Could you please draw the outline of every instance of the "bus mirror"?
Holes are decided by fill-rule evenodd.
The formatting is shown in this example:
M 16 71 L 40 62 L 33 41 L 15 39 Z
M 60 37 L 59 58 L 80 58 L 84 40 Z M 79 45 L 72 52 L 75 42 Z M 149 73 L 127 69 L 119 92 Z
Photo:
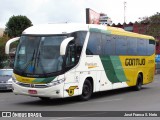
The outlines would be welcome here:
M 65 39 L 64 39 L 61 44 L 60 47 L 60 55 L 63 55 L 61 56 L 65 55 L 67 46 L 69 42 L 73 40 L 74 38 L 75 37 L 70 37 Z
M 21 38 L 19 37 L 15 37 L 17 38 L 13 38 L 9 40 L 8 40 L 5 46 L 5 53 L 8 54 L 10 53 L 10 44 L 14 42 L 19 40 Z

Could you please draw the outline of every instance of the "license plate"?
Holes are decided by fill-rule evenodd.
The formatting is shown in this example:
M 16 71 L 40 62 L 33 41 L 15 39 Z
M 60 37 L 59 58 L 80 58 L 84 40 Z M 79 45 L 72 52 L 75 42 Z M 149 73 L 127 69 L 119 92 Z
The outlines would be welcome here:
M 7 87 L 0 87 L 0 90 L 7 90 Z
M 4 85 L 0 85 L 0 90 L 6 90 L 8 88 Z
M 37 94 L 37 91 L 35 90 L 28 90 L 28 93 L 31 94 Z

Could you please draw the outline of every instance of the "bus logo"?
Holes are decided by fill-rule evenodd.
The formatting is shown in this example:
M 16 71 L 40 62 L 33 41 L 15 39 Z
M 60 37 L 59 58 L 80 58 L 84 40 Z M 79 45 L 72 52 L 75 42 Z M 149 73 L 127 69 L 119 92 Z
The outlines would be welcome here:
M 85 66 L 88 66 L 88 69 L 93 68 L 99 67 L 97 65 L 97 63 L 87 63 L 86 61 Z
M 145 65 L 145 59 L 143 58 L 144 59 L 134 58 L 127 58 L 125 61 L 125 65 L 128 66 L 136 66 L 141 65 L 139 66 Z
M 69 96 L 73 96 L 74 95 L 74 91 L 77 87 L 78 89 L 78 86 L 70 86 L 69 89 L 65 90 L 67 91 Z

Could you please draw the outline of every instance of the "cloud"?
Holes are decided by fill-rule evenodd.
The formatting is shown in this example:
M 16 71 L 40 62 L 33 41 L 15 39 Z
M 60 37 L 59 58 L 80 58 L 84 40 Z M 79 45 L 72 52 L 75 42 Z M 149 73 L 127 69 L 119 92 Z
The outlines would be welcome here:
M 21 0 L 14 0 L 16 1 L 10 0 L 6 0 L 2 2 L 1 1 L 0 8 L 1 8 L 0 11 L 0 24 L 1 22 L 0 27 L 3 25 L 4 26 L 7 22 L 11 16 L 15 15 L 19 15 L 24 14 L 22 13 L 26 10 L 22 8 L 25 8 L 25 2 L 24 0 L 23 4 Z M 16 4 L 19 3 L 21 4 Z
M 61 1 L 55 0 L 15 0 L 7 0 L 3 1 L 3 4 L 0 4 L 1 11 L 0 12 L 1 17 L 0 18 L 0 23 L 6 23 L 11 16 L 16 15 L 24 15 L 28 17 L 33 23 L 33 24 L 46 23 L 46 21 L 51 23 L 60 22 L 80 22 L 85 21 L 85 9 L 83 5 L 81 5 L 85 3 L 83 2 L 77 2 L 74 0 L 69 0 L 71 1 L 65 0 L 59 0 Z M 81 0 L 83 1 L 85 0 Z
M 119 23 L 117 22 L 123 23 L 124 13 L 123 7 L 124 0 L 72 0 L 4 0 L 0 0 L 0 9 L 1 7 L 0 14 L 0 27 L 5 27 L 6 22 L 8 21 L 11 16 L 16 15 L 24 15 L 28 17 L 32 22 L 34 24 L 47 23 L 68 22 L 78 22 L 85 23 L 85 10 L 86 8 L 90 8 L 97 12 L 103 12 L 107 14 L 111 18 L 114 23 Z M 160 12 L 159 7 L 159 0 L 129 0 L 125 0 L 127 3 L 126 12 L 126 16 L 127 22 L 135 22 L 139 17 L 148 16 L 149 16 L 157 12 Z

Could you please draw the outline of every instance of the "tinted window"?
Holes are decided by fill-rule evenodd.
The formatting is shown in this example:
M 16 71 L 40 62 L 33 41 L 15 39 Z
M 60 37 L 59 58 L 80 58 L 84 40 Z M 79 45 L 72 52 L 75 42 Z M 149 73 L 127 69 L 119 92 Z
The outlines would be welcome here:
M 86 37 L 87 32 L 85 31 L 78 31 L 73 33 L 69 36 L 74 37 L 75 43 L 75 54 L 76 54 L 75 58 L 76 62 L 78 62 L 82 51 L 84 42 Z
M 90 33 L 90 36 L 88 42 L 86 53 L 88 55 L 97 55 L 101 54 L 101 34 L 99 33 Z
M 127 53 L 127 46 L 128 48 L 126 37 L 120 36 L 115 36 L 116 44 L 116 55 L 126 55 Z
M 137 39 L 135 38 L 127 37 L 128 45 L 128 54 L 131 55 L 137 55 Z
M 105 55 L 115 55 L 115 38 L 114 40 L 115 37 L 111 35 L 107 35 L 103 34 L 102 37 L 102 54 Z
M 137 46 L 138 48 L 137 49 L 138 55 L 147 55 L 147 40 L 142 39 L 138 39 L 137 42 Z
M 151 40 L 148 40 L 147 43 L 147 55 L 151 55 L 154 54 L 155 50 L 155 41 Z
M 141 56 L 152 55 L 154 53 L 155 49 L 155 41 L 151 40 L 149 40 L 138 38 L 122 36 L 114 35 L 109 35 L 97 33 L 91 33 L 90 36 L 86 52 L 88 56 L 89 55 L 137 55 Z
M 74 34 L 76 46 L 81 46 L 82 47 L 84 43 L 84 41 L 86 37 L 87 32 L 86 32 L 81 31 L 77 32 Z
M 67 49 L 66 63 L 66 67 L 70 67 L 75 65 L 75 44 L 72 42 L 70 42 Z
M 83 46 L 86 36 L 87 32 L 79 31 L 80 32 L 76 32 L 74 35 L 76 47 L 75 53 L 76 51 L 76 59 L 78 63 L 82 50 Z

